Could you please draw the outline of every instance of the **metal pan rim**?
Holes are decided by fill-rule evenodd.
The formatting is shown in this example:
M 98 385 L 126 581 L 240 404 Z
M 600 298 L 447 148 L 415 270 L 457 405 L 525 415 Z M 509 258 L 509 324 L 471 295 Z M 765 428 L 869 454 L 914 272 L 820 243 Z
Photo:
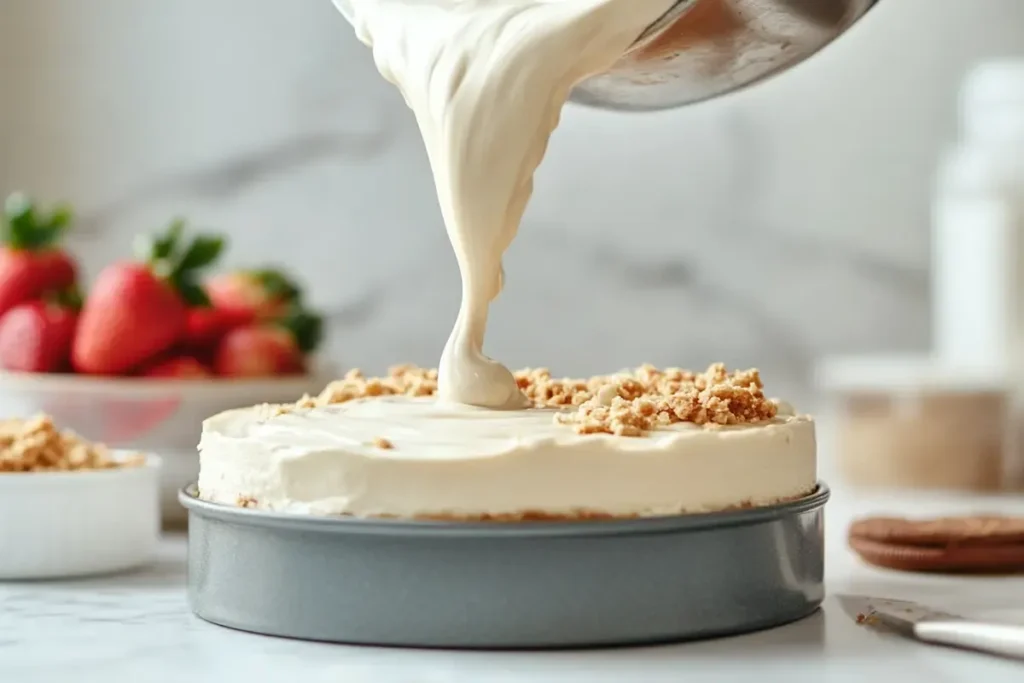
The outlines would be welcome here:
M 206 501 L 199 498 L 196 484 L 192 483 L 180 490 L 179 501 L 190 513 L 198 516 L 242 525 L 327 534 L 389 536 L 458 536 L 495 538 L 540 537 L 589 537 L 677 533 L 756 524 L 813 510 L 823 507 L 830 497 L 830 488 L 820 479 L 813 492 L 799 499 L 773 505 L 702 513 L 624 519 L 551 522 L 459 522 L 391 519 L 364 519 L 311 515 L 244 508 Z

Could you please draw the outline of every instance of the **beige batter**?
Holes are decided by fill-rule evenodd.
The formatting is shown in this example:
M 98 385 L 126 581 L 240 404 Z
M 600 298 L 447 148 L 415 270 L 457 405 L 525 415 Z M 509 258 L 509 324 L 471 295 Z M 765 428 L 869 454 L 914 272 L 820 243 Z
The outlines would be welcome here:
M 462 279 L 462 301 L 454 328 L 444 349 L 439 366 L 439 396 L 442 400 L 495 409 L 519 409 L 528 405 L 507 368 L 482 353 L 489 307 L 503 287 L 502 257 L 515 236 L 532 191 L 533 177 L 573 86 L 588 76 L 605 71 L 621 57 L 640 34 L 675 3 L 671 0 L 347 0 L 340 4 L 363 42 L 371 46 L 381 75 L 398 87 L 416 117 L 427 150 L 447 231 L 456 255 Z
M 476 518 L 534 513 L 570 517 L 589 514 L 640 516 L 703 512 L 738 505 L 763 505 L 807 494 L 815 485 L 815 431 L 812 419 L 785 413 L 763 423 L 727 426 L 713 431 L 692 423 L 672 424 L 641 438 L 578 434 L 553 419 L 554 410 L 535 409 L 503 411 L 438 402 L 432 397 L 391 396 L 370 398 L 292 412 L 270 418 L 253 409 L 228 411 L 206 421 L 200 447 L 203 456 L 199 485 L 204 499 L 235 505 L 241 494 L 259 508 L 303 513 L 375 516 Z M 380 448 L 380 437 L 386 436 L 390 448 Z
M 603 381 L 552 380 L 543 373 L 521 372 L 518 377 L 482 353 L 489 307 L 503 287 L 502 257 L 514 238 L 532 190 L 532 180 L 573 85 L 617 62 L 644 29 L 671 6 L 674 0 L 337 0 L 374 56 L 381 73 L 400 89 L 418 121 L 432 168 L 441 210 L 462 276 L 462 305 L 436 371 L 403 370 L 380 379 L 351 375 L 329 386 L 319 399 L 281 410 L 266 406 L 222 413 L 205 421 L 200 445 L 199 494 L 215 502 L 303 513 L 467 519 L 565 518 L 675 514 L 772 503 L 807 494 L 817 481 L 814 421 L 764 397 L 757 374 L 712 368 L 699 378 L 680 371 L 625 373 Z

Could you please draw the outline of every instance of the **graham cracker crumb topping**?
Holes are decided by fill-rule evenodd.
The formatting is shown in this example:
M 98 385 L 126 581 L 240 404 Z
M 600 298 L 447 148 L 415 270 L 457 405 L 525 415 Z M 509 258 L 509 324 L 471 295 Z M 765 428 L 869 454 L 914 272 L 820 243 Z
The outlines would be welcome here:
M 721 363 L 712 365 L 702 374 L 674 368 L 661 370 L 649 365 L 642 366 L 633 372 L 591 379 L 586 400 L 579 394 L 573 395 L 572 404 L 578 406 L 575 411 L 557 415 L 555 420 L 573 426 L 577 433 L 608 433 L 623 436 L 638 436 L 659 426 L 685 422 L 712 427 L 760 422 L 774 418 L 779 410 L 777 404 L 764 396 L 761 378 L 757 370 L 729 371 Z
M 393 449 L 394 445 L 390 441 L 382 437 L 378 437 L 373 440 L 372 445 L 378 448 L 383 449 Z
M 686 422 L 711 428 L 770 420 L 778 414 L 778 404 L 765 397 L 759 372 L 755 369 L 730 371 L 720 362 L 699 373 L 677 368 L 660 369 L 646 364 L 634 370 L 586 379 L 553 378 L 548 369 L 525 369 L 514 373 L 520 389 L 535 407 L 561 409 L 553 418 L 580 434 L 609 434 L 638 437 L 660 426 Z M 306 396 L 294 405 L 277 407 L 278 414 L 296 409 L 335 404 L 357 399 L 385 396 L 433 396 L 437 390 L 437 370 L 404 365 L 391 368 L 385 378 L 365 377 L 360 370 L 352 370 L 342 379 L 329 384 L 318 397 Z
M 352 399 L 395 395 L 418 396 L 432 396 L 437 392 L 437 369 L 424 369 L 409 365 L 403 365 L 390 368 L 387 376 L 382 378 L 364 376 L 359 369 L 350 370 L 343 379 L 333 382 L 326 387 L 316 399 L 307 398 L 305 402 L 320 405 L 342 403 Z
M 102 444 L 88 442 L 72 432 L 58 430 L 49 416 L 39 415 L 32 418 L 0 422 L 0 473 L 98 470 L 140 465 L 144 462 L 144 457 L 139 455 L 126 459 L 115 459 L 107 447 Z
M 239 495 L 236 500 L 236 506 L 243 508 L 256 508 L 258 505 L 258 501 L 254 498 L 250 496 L 243 495 Z

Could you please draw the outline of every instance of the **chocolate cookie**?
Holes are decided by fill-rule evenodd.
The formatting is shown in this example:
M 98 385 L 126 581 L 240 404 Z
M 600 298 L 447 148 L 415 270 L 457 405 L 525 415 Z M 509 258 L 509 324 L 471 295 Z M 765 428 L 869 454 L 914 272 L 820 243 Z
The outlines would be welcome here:
M 966 516 L 915 520 L 900 518 L 878 517 L 859 520 L 851 525 L 848 536 L 849 547 L 868 563 L 883 567 L 907 571 L 958 572 L 989 572 L 1024 570 L 1024 518 L 996 516 Z
M 855 521 L 850 527 L 849 536 L 884 543 L 929 547 L 945 547 L 953 545 L 1002 545 L 1014 543 L 1024 543 L 1024 518 L 1000 516 L 965 516 L 915 520 L 903 518 L 885 517 L 874 517 Z

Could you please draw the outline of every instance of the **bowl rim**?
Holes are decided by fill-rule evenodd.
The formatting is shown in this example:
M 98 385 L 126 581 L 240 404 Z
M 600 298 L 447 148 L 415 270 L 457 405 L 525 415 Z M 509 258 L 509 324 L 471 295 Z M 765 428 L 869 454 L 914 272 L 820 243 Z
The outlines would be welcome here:
M 112 449 L 111 452 L 115 459 L 123 459 L 140 454 L 144 456 L 144 462 L 137 466 L 69 471 L 15 472 L 0 472 L 0 491 L 10 491 L 14 488 L 30 485 L 59 485 L 92 483 L 117 479 L 123 479 L 135 476 L 147 476 L 162 471 L 163 459 L 154 453 L 129 449 Z
M 262 378 L 244 378 L 158 379 L 124 376 L 95 376 L 66 373 L 37 373 L 0 370 L 0 393 L 10 391 L 41 391 L 77 395 L 85 393 L 95 396 L 122 394 L 143 395 L 187 392 L 193 395 L 218 394 L 225 391 L 258 393 L 265 388 L 283 389 L 294 386 L 296 399 L 313 384 L 322 384 L 321 388 L 338 377 L 330 366 L 316 366 L 305 374 Z

